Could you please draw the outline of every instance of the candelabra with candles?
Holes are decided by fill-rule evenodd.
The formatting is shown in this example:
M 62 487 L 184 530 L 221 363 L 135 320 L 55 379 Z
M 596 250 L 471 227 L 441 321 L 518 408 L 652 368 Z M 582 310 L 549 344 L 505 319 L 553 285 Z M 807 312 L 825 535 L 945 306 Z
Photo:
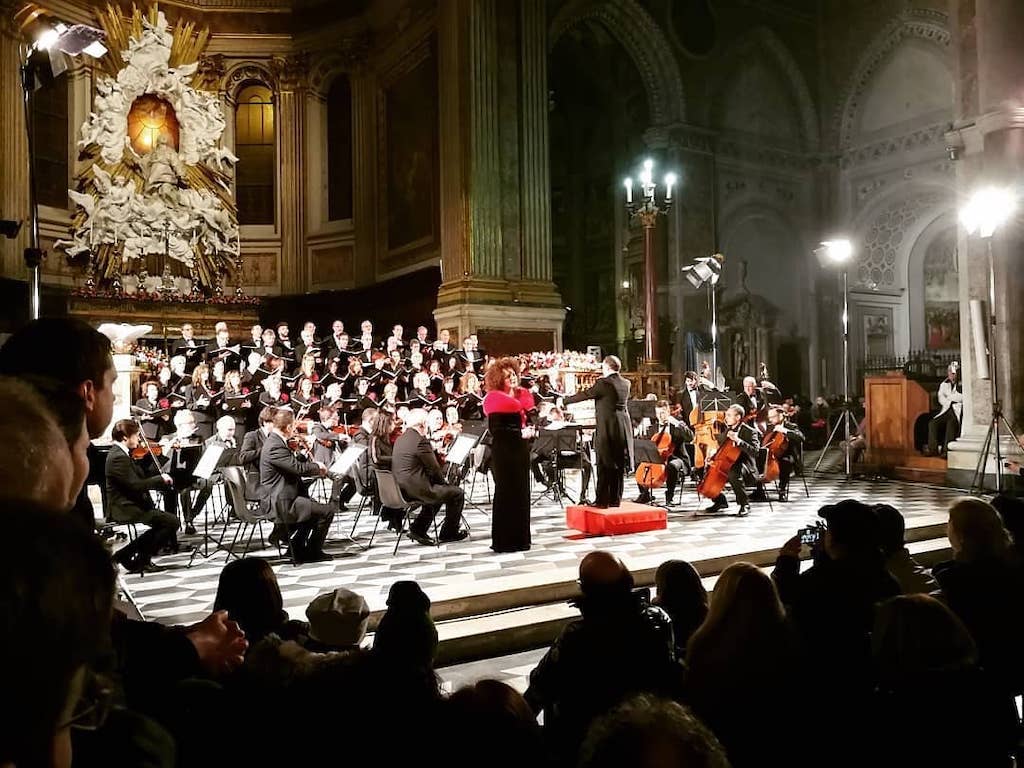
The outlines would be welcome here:
M 659 203 L 658 186 L 654 180 L 654 162 L 650 159 L 646 159 L 639 174 L 640 200 L 634 203 L 634 181 L 630 176 L 624 180 L 626 196 L 626 209 L 631 219 L 636 218 L 644 229 L 644 311 L 647 322 L 645 337 L 645 365 L 649 368 L 658 368 L 658 325 L 656 271 L 654 251 L 654 234 L 659 216 L 667 214 L 673 202 L 672 196 L 677 180 L 676 173 L 670 172 L 665 174 L 663 187 L 664 191 Z

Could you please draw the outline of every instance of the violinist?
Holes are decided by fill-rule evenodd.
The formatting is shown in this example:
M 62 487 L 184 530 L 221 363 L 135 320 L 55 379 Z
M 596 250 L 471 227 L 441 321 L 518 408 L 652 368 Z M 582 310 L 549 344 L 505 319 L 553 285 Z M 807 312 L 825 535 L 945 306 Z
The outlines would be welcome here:
M 176 515 L 157 510 L 149 490 L 167 490 L 173 480 L 166 472 L 147 477 L 139 462 L 131 458 L 132 452 L 139 447 L 140 428 L 134 421 L 126 419 L 115 423 L 111 433 L 113 445 L 106 459 L 107 512 L 111 520 L 120 523 L 139 523 L 148 526 L 147 530 L 118 552 L 113 558 L 133 574 L 152 569 L 152 559 L 164 546 L 174 546 L 179 525 Z
M 159 387 L 157 381 L 147 381 L 143 386 L 144 397 L 138 400 L 135 405 L 135 410 L 141 423 L 145 438 L 152 440 L 157 440 L 169 430 L 170 414 L 165 412 L 160 415 L 154 415 L 155 413 L 166 410 L 168 406 L 166 400 L 161 401 Z
M 175 432 L 164 436 L 159 442 L 164 456 L 168 457 L 162 469 L 172 477 L 174 493 L 164 493 L 164 511 L 175 512 L 180 505 L 186 525 L 186 533 L 195 533 L 192 522 L 200 510 L 193 506 L 190 492 L 193 488 L 195 479 L 192 473 L 201 457 L 204 438 L 199 434 L 194 414 L 187 410 L 180 410 L 174 414 Z
M 296 563 L 317 562 L 333 559 L 322 550 L 336 509 L 311 499 L 302 478 L 313 474 L 326 475 L 327 469 L 324 465 L 295 454 L 287 443 L 295 432 L 295 417 L 289 409 L 276 411 L 272 423 L 272 430 L 264 443 L 260 456 L 260 482 L 258 493 L 262 513 L 272 515 L 276 521 L 290 529 L 290 553 Z
M 777 440 L 784 445 L 781 449 L 773 452 L 779 467 L 778 489 L 780 502 L 787 502 L 789 482 L 794 469 L 800 460 L 800 449 L 804 441 L 805 437 L 796 424 L 787 420 L 785 410 L 780 406 L 771 406 L 768 411 L 768 430 L 764 442 L 767 448 Z M 784 437 L 784 441 L 780 438 L 776 435 Z
M 312 458 L 328 467 L 333 463 L 335 451 L 343 448 L 349 439 L 348 435 L 335 429 L 338 425 L 338 414 L 335 408 L 325 404 L 319 410 L 319 421 L 311 426 L 310 432 L 317 441 L 314 445 Z
M 733 464 L 728 473 L 728 481 L 732 488 L 739 506 L 738 515 L 742 517 L 750 513 L 749 500 L 745 487 L 746 478 L 756 473 L 756 458 L 760 443 L 757 431 L 744 421 L 745 410 L 742 405 L 732 404 L 726 410 L 724 416 L 724 429 L 715 436 L 720 447 L 730 442 L 740 449 L 740 456 Z M 724 493 L 720 493 L 713 501 L 711 506 L 702 511 L 707 514 L 719 514 L 729 507 Z
M 204 441 L 204 449 L 217 446 L 223 449 L 217 463 L 218 470 L 214 471 L 209 479 L 195 478 L 194 484 L 199 490 L 191 505 L 194 510 L 201 511 L 209 499 L 216 484 L 221 481 L 221 474 L 218 467 L 238 464 L 238 436 L 235 419 L 231 415 L 220 416 L 215 425 L 215 434 Z
M 658 426 L 651 439 L 666 467 L 665 483 L 666 495 L 666 506 L 673 506 L 675 490 L 690 473 L 690 460 L 685 446 L 693 441 L 694 434 L 684 421 L 671 417 L 671 409 L 669 401 L 658 401 L 655 411 L 658 421 Z M 649 504 L 653 501 L 651 489 L 642 487 L 636 503 Z

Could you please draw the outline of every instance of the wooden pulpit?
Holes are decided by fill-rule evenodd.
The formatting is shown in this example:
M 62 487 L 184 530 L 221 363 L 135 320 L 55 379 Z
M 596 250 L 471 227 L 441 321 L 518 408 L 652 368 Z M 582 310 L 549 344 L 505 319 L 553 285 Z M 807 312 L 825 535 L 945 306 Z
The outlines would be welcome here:
M 890 375 L 865 378 L 865 387 L 867 463 L 883 466 L 904 466 L 918 455 L 915 449 L 914 430 L 915 421 L 923 413 L 929 412 L 931 401 L 930 393 L 917 382 L 907 378 L 901 371 Z

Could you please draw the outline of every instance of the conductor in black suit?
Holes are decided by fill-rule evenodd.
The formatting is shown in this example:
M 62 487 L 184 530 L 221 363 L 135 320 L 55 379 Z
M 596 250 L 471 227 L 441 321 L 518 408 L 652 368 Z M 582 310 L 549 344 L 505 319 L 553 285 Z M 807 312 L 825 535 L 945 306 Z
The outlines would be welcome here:
M 260 485 L 258 491 L 262 513 L 271 513 L 279 524 L 290 526 L 292 532 L 290 543 L 292 556 L 297 563 L 322 561 L 333 559 L 322 550 L 336 509 L 311 499 L 302 478 L 314 475 L 326 475 L 326 467 L 305 457 L 297 456 L 286 442 L 294 433 L 294 413 L 288 409 L 280 409 L 273 416 L 273 427 L 264 444 L 260 456 Z
M 434 541 L 428 536 L 428 530 L 442 503 L 446 507 L 444 521 L 439 532 L 439 542 L 446 543 L 459 541 L 468 537 L 468 532 L 459 528 L 464 504 L 464 493 L 460 486 L 445 484 L 439 463 L 433 449 L 425 436 L 427 413 L 424 409 L 417 408 L 410 411 L 404 420 L 405 430 L 395 443 L 392 455 L 392 472 L 402 492 L 407 498 L 422 502 L 421 511 L 410 526 L 409 537 L 421 545 L 433 545 Z
M 595 400 L 596 428 L 594 443 L 597 459 L 597 475 L 595 508 L 619 507 L 623 491 L 623 477 L 627 463 L 631 426 L 626 406 L 630 390 L 630 383 L 618 374 L 622 364 L 616 356 L 606 356 L 602 363 L 602 377 L 592 387 L 562 400 L 566 405 L 589 400 Z
M 114 444 L 108 453 L 105 465 L 108 519 L 120 523 L 142 523 L 150 528 L 116 553 L 114 559 L 130 572 L 137 573 L 150 568 L 152 559 L 164 546 L 174 542 L 179 524 L 176 515 L 158 511 L 149 492 L 153 490 L 166 491 L 172 487 L 172 478 L 166 474 L 147 476 L 138 462 L 132 460 L 131 451 L 139 446 L 139 425 L 131 420 L 120 420 L 114 424 L 111 435 Z

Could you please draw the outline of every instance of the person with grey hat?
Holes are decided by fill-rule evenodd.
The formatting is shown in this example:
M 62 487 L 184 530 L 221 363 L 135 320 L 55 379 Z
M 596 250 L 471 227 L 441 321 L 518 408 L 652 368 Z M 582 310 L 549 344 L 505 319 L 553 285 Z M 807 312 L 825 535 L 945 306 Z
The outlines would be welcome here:
M 306 649 L 315 652 L 345 651 L 359 648 L 366 634 L 370 613 L 367 601 L 360 595 L 343 587 L 321 594 L 312 600 L 306 610 L 306 615 L 309 622 L 308 638 L 303 644 Z

